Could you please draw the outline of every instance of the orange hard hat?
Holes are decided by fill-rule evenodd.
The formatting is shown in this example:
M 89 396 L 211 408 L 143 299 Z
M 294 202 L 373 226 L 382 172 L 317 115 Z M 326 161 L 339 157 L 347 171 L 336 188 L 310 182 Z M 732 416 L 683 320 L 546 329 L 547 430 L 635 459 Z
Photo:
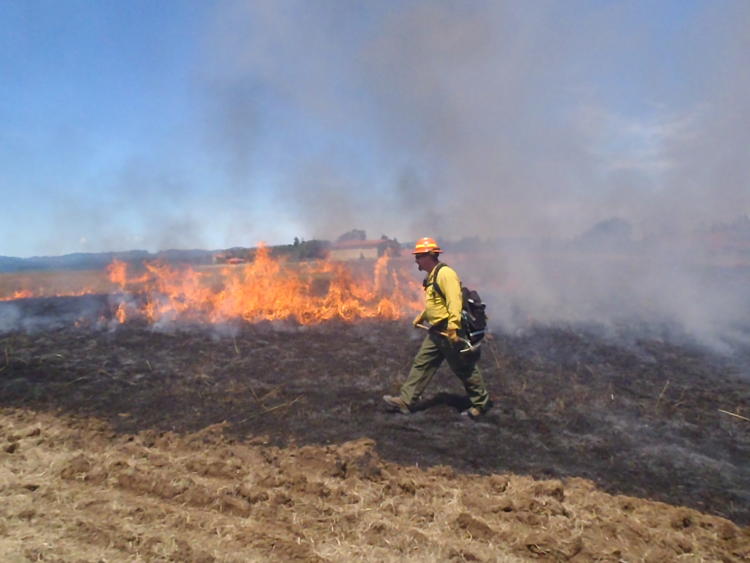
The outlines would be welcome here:
M 416 254 L 431 253 L 439 254 L 441 250 L 437 243 L 433 238 L 427 237 L 423 237 L 416 242 L 415 247 L 412 254 Z

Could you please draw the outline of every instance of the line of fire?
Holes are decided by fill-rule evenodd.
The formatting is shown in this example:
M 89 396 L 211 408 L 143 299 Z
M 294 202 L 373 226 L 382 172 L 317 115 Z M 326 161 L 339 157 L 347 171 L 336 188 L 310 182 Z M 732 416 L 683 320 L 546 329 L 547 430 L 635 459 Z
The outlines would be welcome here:
M 307 325 L 334 320 L 353 321 L 368 319 L 396 320 L 413 314 L 420 309 L 420 286 L 415 279 L 412 260 L 401 254 L 400 244 L 394 239 L 367 240 L 354 230 L 354 239 L 344 235 L 334 244 L 296 239 L 292 245 L 271 247 L 261 244 L 254 248 L 213 252 L 210 264 L 190 264 L 163 260 L 127 261 L 115 258 L 103 269 L 29 276 L 16 275 L 0 289 L 0 301 L 108 294 L 111 311 L 100 316 L 95 322 L 101 324 L 123 323 L 133 320 L 144 320 L 149 323 L 182 322 L 215 324 L 236 321 L 254 322 L 288 320 Z M 91 323 L 90 319 L 78 319 L 76 324 Z

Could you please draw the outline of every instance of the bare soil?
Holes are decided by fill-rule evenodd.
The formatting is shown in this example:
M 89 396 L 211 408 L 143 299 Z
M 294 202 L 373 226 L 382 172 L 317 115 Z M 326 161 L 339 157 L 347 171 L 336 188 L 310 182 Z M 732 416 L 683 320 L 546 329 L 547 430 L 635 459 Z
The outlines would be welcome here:
M 459 382 L 445 367 L 437 375 L 420 409 L 411 415 L 386 413 L 380 395 L 397 391 L 422 337 L 404 322 L 333 323 L 308 328 L 286 323 L 212 327 L 151 327 L 134 322 L 113 328 L 95 321 L 107 307 L 106 298 L 89 297 L 27 300 L 16 313 L 29 320 L 24 329 L 0 332 L 0 557 L 3 561 L 353 561 L 447 561 L 597 561 L 741 561 L 750 559 L 750 422 L 719 410 L 750 417 L 748 356 L 721 356 L 700 347 L 656 338 L 618 338 L 578 327 L 542 327 L 517 335 L 497 334 L 483 346 L 482 369 L 495 403 L 491 412 L 475 423 L 458 414 L 466 405 Z M 91 321 L 72 325 L 65 311 L 88 310 Z

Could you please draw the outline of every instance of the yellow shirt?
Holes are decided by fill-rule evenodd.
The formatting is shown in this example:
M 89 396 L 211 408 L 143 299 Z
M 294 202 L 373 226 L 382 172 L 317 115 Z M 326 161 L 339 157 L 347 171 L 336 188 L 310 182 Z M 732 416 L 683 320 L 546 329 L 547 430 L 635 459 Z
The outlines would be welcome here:
M 446 330 L 459 330 L 461 326 L 461 312 L 463 303 L 460 279 L 455 271 L 446 264 L 439 267 L 435 266 L 426 279 L 428 284 L 425 290 L 425 307 L 424 318 L 429 324 L 434 325 L 447 320 Z M 436 290 L 433 285 L 436 281 L 446 298 L 444 300 Z M 437 271 L 437 280 L 435 278 Z

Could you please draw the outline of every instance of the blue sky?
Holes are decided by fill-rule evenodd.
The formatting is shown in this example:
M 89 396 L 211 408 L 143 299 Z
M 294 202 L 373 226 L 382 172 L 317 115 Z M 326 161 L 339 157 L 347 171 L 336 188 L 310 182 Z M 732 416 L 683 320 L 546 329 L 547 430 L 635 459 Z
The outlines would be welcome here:
M 750 38 L 750 4 L 744 0 L 465 2 L 410 0 L 398 2 L 298 1 L 144 1 L 0 0 L 0 255 L 24 256 L 127 249 L 209 248 L 290 242 L 295 236 L 332 238 L 354 227 L 411 241 L 420 236 L 574 236 L 599 221 L 617 215 L 631 221 L 640 235 L 727 220 L 750 212 Z

